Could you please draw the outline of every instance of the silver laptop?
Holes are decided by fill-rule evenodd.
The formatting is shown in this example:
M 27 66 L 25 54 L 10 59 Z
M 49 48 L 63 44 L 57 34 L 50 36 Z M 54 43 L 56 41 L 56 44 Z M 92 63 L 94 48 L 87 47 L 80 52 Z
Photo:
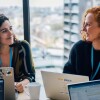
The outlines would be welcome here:
M 0 79 L 4 79 L 4 96 L 5 100 L 15 100 L 15 93 L 14 80 L 13 68 L 11 67 L 0 67 Z
M 69 96 L 68 91 L 67 84 L 80 82 L 89 81 L 89 78 L 86 76 L 82 76 L 69 74 L 59 73 L 53 72 L 41 71 L 43 82 L 45 90 L 46 95 L 48 98 L 60 100 L 69 100 Z
M 92 81 L 81 83 L 76 84 L 72 84 L 68 85 L 68 88 L 70 100 L 100 100 L 100 80 L 96 80 L 98 81 Z

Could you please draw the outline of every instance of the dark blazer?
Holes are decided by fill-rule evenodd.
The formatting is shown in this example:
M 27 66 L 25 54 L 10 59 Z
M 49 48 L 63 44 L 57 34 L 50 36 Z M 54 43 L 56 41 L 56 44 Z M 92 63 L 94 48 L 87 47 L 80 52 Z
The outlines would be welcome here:
M 97 69 L 98 64 L 100 61 L 100 50 L 93 50 L 94 52 L 94 61 L 93 59 L 94 65 L 92 70 L 91 63 L 91 53 L 92 43 L 83 41 L 80 41 L 76 43 L 72 48 L 70 52 L 69 59 L 67 63 L 65 65 L 63 71 L 63 73 L 67 73 L 81 75 L 89 76 L 89 77 L 91 81 L 91 75 L 95 75 L 94 74 Z M 100 79 L 100 67 L 98 71 L 98 72 L 94 78 L 93 80 Z
M 12 48 L 13 46 L 13 53 L 12 66 L 14 69 L 14 77 L 16 82 L 17 82 L 21 81 L 25 79 L 29 79 L 30 82 L 34 82 L 35 80 L 35 71 L 33 61 L 31 52 L 30 47 L 28 42 L 24 40 L 25 41 L 18 41 L 11 45 Z

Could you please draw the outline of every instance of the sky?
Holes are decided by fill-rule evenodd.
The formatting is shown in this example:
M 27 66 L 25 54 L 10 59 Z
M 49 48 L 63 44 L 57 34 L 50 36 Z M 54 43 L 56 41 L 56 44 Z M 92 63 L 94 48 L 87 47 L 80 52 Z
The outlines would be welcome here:
M 48 6 L 54 7 L 63 6 L 63 0 L 29 0 L 30 2 L 30 6 L 39 7 L 47 7 L 45 6 L 49 7 Z M 0 7 L 4 7 L 7 6 L 5 7 L 10 6 L 14 6 L 12 5 L 16 6 L 14 5 L 21 6 L 22 6 L 22 1 L 25 1 L 23 0 L 0 0 Z

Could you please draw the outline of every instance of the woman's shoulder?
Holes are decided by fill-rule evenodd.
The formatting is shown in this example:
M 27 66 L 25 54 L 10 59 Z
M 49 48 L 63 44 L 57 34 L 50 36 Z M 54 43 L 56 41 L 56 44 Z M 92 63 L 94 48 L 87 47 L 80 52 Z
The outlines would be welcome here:
M 77 42 L 73 45 L 73 48 L 81 48 L 79 49 L 90 47 L 91 46 L 91 42 L 88 42 L 86 41 L 81 40 Z
M 26 48 L 30 48 L 30 44 L 25 40 L 18 40 L 20 41 L 16 41 L 13 45 L 15 47 L 20 47 L 18 48 L 22 47 Z
M 23 46 L 25 48 L 30 48 L 30 46 L 29 42 L 25 41 L 27 40 L 22 40 L 21 42 L 20 40 L 21 46 Z
M 29 42 L 25 41 L 27 40 L 23 40 L 19 42 L 23 45 L 29 45 Z
M 91 42 L 83 41 L 84 40 L 80 40 L 74 44 L 79 45 L 91 45 Z

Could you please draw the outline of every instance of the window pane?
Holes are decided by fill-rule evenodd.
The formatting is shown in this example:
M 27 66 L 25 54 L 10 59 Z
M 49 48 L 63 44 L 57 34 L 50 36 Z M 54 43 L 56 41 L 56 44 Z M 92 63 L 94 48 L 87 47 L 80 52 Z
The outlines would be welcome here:
M 24 39 L 23 26 L 23 13 L 22 0 L 0 0 L 0 15 L 2 13 L 6 15 L 9 19 L 13 27 L 14 32 L 18 39 L 20 39 L 20 40 Z
M 57 67 L 63 67 L 63 0 L 30 0 L 30 24 L 31 40 L 31 44 L 32 50 L 34 61 L 36 67 L 52 67 L 56 66 Z

